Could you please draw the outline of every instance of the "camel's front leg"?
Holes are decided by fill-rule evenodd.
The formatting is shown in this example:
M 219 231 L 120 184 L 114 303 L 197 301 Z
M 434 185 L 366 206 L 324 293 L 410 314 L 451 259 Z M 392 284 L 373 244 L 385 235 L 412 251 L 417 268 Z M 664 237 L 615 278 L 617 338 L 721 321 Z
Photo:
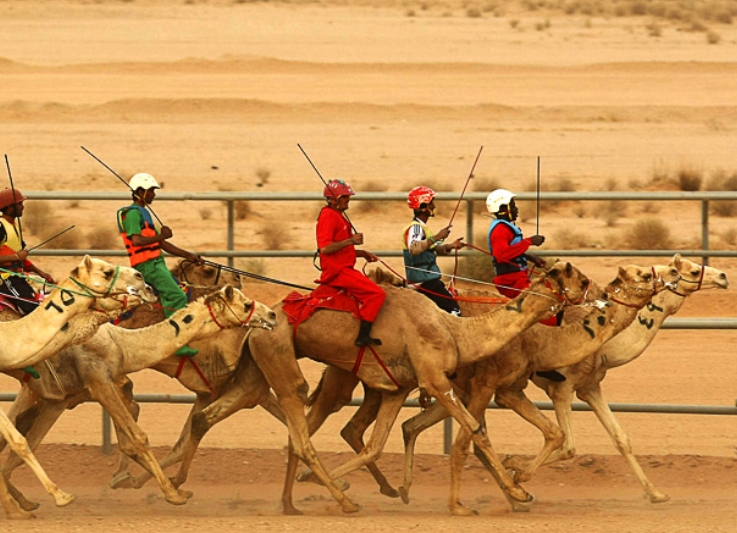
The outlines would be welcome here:
M 505 461 L 505 466 L 514 469 L 515 479 L 519 482 L 529 481 L 540 465 L 545 463 L 553 451 L 559 448 L 564 441 L 564 436 L 561 430 L 546 417 L 529 399 L 521 389 L 499 389 L 496 394 L 496 401 L 500 406 L 510 408 L 527 421 L 536 427 L 542 432 L 544 439 L 543 448 L 533 460 L 525 464 L 514 465 L 512 461 Z
M 100 403 L 110 416 L 115 426 L 120 450 L 138 463 L 156 478 L 167 502 L 176 505 L 183 505 L 191 495 L 175 489 L 160 467 L 149 447 L 147 434 L 141 429 L 133 418 L 120 394 L 117 386 L 111 382 L 106 382 L 88 377 L 86 385 L 91 397 Z
M 74 496 L 61 491 L 57 485 L 51 481 L 33 454 L 26 440 L 10 421 L 2 410 L 0 410 L 0 433 L 8 443 L 13 452 L 17 454 L 31 469 L 42 484 L 47 492 L 54 498 L 57 506 L 66 506 L 74 500 Z
M 111 488 L 115 489 L 120 488 L 132 488 L 131 480 L 131 476 L 128 471 L 129 467 L 129 457 L 120 451 L 118 454 L 118 464 L 112 476 L 110 484 Z M 121 387 L 119 384 L 119 392 L 121 400 L 124 402 L 132 418 L 138 423 L 140 412 L 140 406 L 135 400 L 133 396 L 133 383 L 126 378 L 126 382 Z
M 618 450 L 627 460 L 635 474 L 641 483 L 651 503 L 660 503 L 670 500 L 669 496 L 657 490 L 653 484 L 649 481 L 634 455 L 632 449 L 629 437 L 625 433 L 619 425 L 603 396 L 599 385 L 589 389 L 578 391 L 579 397 L 589 404 L 609 434 Z
M 460 425 L 461 429 L 469 433 L 470 437 L 486 459 L 486 465 L 499 484 L 505 496 L 516 511 L 528 510 L 533 498 L 522 487 L 518 485 L 505 469 L 494 451 L 481 423 L 470 413 L 456 396 L 446 379 L 445 389 L 430 385 L 425 385 L 425 389 L 440 402 Z M 454 500 L 458 498 L 451 493 L 451 509 L 455 508 Z M 464 445 L 460 444 L 457 449 L 462 449 Z M 469 405 L 475 400 L 473 396 Z M 457 439 L 462 437 L 460 431 Z
M 17 429 L 24 435 L 30 449 L 35 451 L 58 419 L 69 406 L 73 399 L 69 399 L 62 401 L 47 401 L 39 399 L 26 411 L 15 412 Z M 10 481 L 11 474 L 17 467 L 23 464 L 23 460 L 15 453 L 11 453 L 2 469 L 2 474 L 6 479 L 8 489 L 21 508 L 27 511 L 33 511 L 39 507 L 39 503 L 27 499 L 20 490 L 15 487 Z
M 29 519 L 35 517 L 32 513 L 21 508 L 18 503 L 9 492 L 4 477 L 0 474 L 0 503 L 2 506 L 8 519 L 13 519 L 17 520 L 24 519 Z
M 399 488 L 399 492 L 402 499 L 405 504 L 409 504 L 409 493 L 412 483 L 412 477 L 414 453 L 417 439 L 420 433 L 436 424 L 449 416 L 448 412 L 441 403 L 435 402 L 426 410 L 416 415 L 405 421 L 402 425 L 402 429 L 404 444 L 404 479 L 403 486 Z

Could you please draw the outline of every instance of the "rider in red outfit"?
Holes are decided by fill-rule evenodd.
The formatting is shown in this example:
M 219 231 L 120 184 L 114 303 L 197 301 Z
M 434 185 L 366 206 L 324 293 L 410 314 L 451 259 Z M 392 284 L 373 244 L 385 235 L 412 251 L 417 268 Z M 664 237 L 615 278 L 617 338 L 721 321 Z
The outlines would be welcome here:
M 371 327 L 386 297 L 385 291 L 359 271 L 354 268 L 357 256 L 372 262 L 377 261 L 379 257 L 367 251 L 354 249 L 356 245 L 362 245 L 364 241 L 363 233 L 354 232 L 352 226 L 344 213 L 348 208 L 350 197 L 355 194 L 350 185 L 341 180 L 329 180 L 323 192 L 328 204 L 320 212 L 317 223 L 316 234 L 322 272 L 320 277 L 316 282 L 344 290 L 358 300 L 361 323 L 358 336 L 355 341 L 356 346 L 381 345 L 381 340 L 370 336 Z

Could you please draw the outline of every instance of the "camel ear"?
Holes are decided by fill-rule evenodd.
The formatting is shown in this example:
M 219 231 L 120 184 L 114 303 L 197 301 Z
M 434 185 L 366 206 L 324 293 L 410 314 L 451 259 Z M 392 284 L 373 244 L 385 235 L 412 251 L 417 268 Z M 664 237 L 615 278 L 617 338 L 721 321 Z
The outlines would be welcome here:
M 566 262 L 566 273 L 567 277 L 572 277 L 573 275 L 573 266 L 570 262 Z
M 618 269 L 618 276 L 620 279 L 624 279 L 626 276 L 626 270 L 621 266 L 619 266 Z
M 676 253 L 673 258 L 672 257 L 671 263 L 676 269 L 680 271 L 681 267 L 681 257 L 680 253 Z
M 229 284 L 228 284 L 223 288 L 223 292 L 225 296 L 228 301 L 232 301 L 234 297 L 234 288 Z

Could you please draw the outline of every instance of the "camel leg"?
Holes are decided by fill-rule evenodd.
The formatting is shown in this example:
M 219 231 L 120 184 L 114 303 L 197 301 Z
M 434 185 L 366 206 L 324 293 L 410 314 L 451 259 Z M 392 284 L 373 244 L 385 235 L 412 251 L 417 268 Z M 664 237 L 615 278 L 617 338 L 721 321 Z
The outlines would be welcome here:
M 34 404 L 30 405 L 29 409 L 15 413 L 17 429 L 25 438 L 31 451 L 35 451 L 58 419 L 69 406 L 70 401 L 47 401 L 40 399 Z M 33 511 L 39 507 L 39 503 L 27 499 L 20 490 L 15 487 L 10 480 L 13 471 L 19 466 L 23 464 L 23 460 L 16 454 L 11 452 L 2 470 L 2 474 L 6 480 L 8 489 L 21 508 L 27 511 Z
M 578 394 L 581 399 L 590 405 L 602 424 L 605 428 L 619 451 L 627 460 L 643 487 L 651 503 L 659 503 L 667 501 L 671 498 L 657 490 L 653 484 L 649 481 L 634 455 L 629 438 L 619 425 L 603 396 L 599 385 L 589 389 L 578 391 Z
M 4 477 L 0 474 L 0 502 L 5 512 L 7 518 L 12 520 L 29 519 L 34 517 L 33 514 L 21 508 L 18 503 L 9 492 Z
M 563 432 L 564 436 L 564 440 L 562 444 L 558 449 L 554 450 L 548 458 L 543 464 L 546 465 L 560 461 L 569 459 L 575 456 L 575 439 L 573 430 L 572 411 L 573 389 L 567 382 L 563 382 L 550 386 L 546 392 L 553 402 L 554 409 L 558 425 Z
M 123 453 L 118 452 L 118 464 L 112 476 L 110 483 L 110 487 L 114 489 L 119 488 L 132 488 L 131 481 L 131 476 L 128 471 L 129 467 L 129 457 Z M 134 400 L 132 382 L 128 381 L 124 386 L 119 388 L 120 397 L 134 421 L 138 423 L 140 412 L 140 405 Z M 144 471 L 146 475 L 149 472 Z
M 453 451 L 459 455 L 459 462 L 462 455 L 467 452 L 468 444 L 463 441 L 470 438 L 483 455 L 485 459 L 485 464 L 515 511 L 527 511 L 534 498 L 518 485 L 504 467 L 494 451 L 482 424 L 478 420 L 482 419 L 483 413 L 475 417 L 456 396 L 446 379 L 446 387 L 442 393 L 438 386 L 426 385 L 424 389 L 438 400 L 460 425 L 460 429 L 456 439 L 458 446 L 454 442 Z M 485 394 L 474 393 L 469 404 L 476 411 L 484 413 L 491 395 L 491 391 Z M 469 514 L 458 502 L 459 481 L 455 481 L 456 485 L 451 484 L 451 496 L 450 505 L 452 513 Z M 460 475 L 460 466 L 457 473 L 453 467 L 451 472 Z M 475 406 L 483 404 L 483 409 Z
M 544 464 L 553 451 L 559 448 L 564 443 L 564 436 L 560 428 L 550 421 L 529 399 L 522 389 L 501 389 L 496 392 L 496 402 L 501 406 L 510 408 L 523 418 L 542 432 L 544 439 L 543 447 L 536 457 L 518 470 L 514 468 L 515 478 L 518 482 L 529 481 L 540 465 Z M 507 468 L 511 467 L 511 462 L 504 462 Z
M 92 382 L 88 375 L 87 385 L 91 398 L 99 402 L 111 417 L 115 425 L 120 450 L 153 474 L 157 480 L 167 502 L 176 505 L 181 505 L 185 503 L 190 495 L 174 488 L 169 480 L 163 472 L 148 445 L 148 438 L 145 432 L 140 428 L 131 415 L 124 400 L 120 398 L 119 388 L 112 382 Z
M 57 506 L 66 506 L 74 500 L 74 496 L 61 491 L 57 485 L 52 482 L 33 454 L 26 440 L 10 421 L 3 411 L 0 409 L 0 434 L 8 443 L 11 449 L 28 465 L 47 491 L 54 499 Z
M 404 442 L 404 479 L 403 486 L 399 488 L 399 492 L 402 499 L 405 504 L 409 504 L 409 491 L 412 484 L 412 477 L 414 453 L 416 442 L 420 433 L 438 423 L 448 417 L 449 413 L 440 403 L 436 402 L 426 410 L 416 415 L 405 421 L 402 425 L 402 430 Z
M 377 391 L 373 391 L 369 389 L 365 389 L 364 401 L 357 411 L 346 424 L 341 431 L 341 435 L 356 453 L 361 452 L 365 447 L 363 436 L 370 425 L 376 420 L 382 401 L 382 395 Z M 380 493 L 391 498 L 395 498 L 399 497 L 399 491 L 393 488 L 374 461 L 371 461 L 365 465 L 379 486 Z
M 375 425 L 368 443 L 360 451 L 357 456 L 330 472 L 330 477 L 335 480 L 368 464 L 375 461 L 380 457 L 393 425 L 409 393 L 408 388 L 395 392 L 382 394 L 382 401 L 376 417 Z

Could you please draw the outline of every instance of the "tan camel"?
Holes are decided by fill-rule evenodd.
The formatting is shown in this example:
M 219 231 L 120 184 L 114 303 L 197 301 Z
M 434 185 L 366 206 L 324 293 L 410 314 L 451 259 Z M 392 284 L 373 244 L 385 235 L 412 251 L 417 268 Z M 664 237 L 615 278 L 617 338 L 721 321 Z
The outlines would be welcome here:
M 373 327 L 378 334 L 383 333 L 384 344 L 377 352 L 378 358 L 368 353 L 356 371 L 357 376 L 369 386 L 385 393 L 383 406 L 387 406 L 388 414 L 381 419 L 386 427 L 373 433 L 387 433 L 407 395 L 419 385 L 448 406 L 460 423 L 472 429 L 477 442 L 489 455 L 494 454 L 479 425 L 455 399 L 449 379 L 457 367 L 488 357 L 517 334 L 543 318 L 556 314 L 563 306 L 583 299 L 589 284 L 589 280 L 570 264 L 559 263 L 529 289 L 507 304 L 479 318 L 461 319 L 440 311 L 429 299 L 410 291 L 387 287 L 387 299 Z M 349 313 L 321 309 L 299 327 L 295 340 L 294 330 L 280 306 L 275 306 L 280 325 L 267 336 L 256 330 L 248 337 L 242 358 L 251 354 L 276 394 L 287 419 L 291 443 L 297 456 L 313 469 L 345 512 L 354 512 L 359 509 L 341 490 L 329 482 L 334 475 L 328 476 L 310 440 L 304 410 L 308 387 L 297 363 L 298 358 L 305 357 L 335 365 L 350 371 L 356 364 L 356 348 L 353 344 L 358 324 Z M 235 396 L 225 395 L 194 416 L 190 437 L 180 471 L 187 471 L 199 442 L 209 428 L 235 411 L 231 406 L 237 403 L 239 391 L 231 389 Z M 521 502 L 528 502 L 530 497 L 504 470 L 500 462 L 493 457 L 499 466 L 500 479 L 511 498 Z M 361 466 L 365 459 L 361 457 L 343 469 L 350 471 Z M 284 513 L 299 513 L 290 502 L 285 502 Z
M 543 464 L 548 464 L 573 457 L 575 449 L 571 416 L 573 393 L 590 406 L 611 437 L 617 449 L 627 460 L 641 484 L 650 502 L 657 503 L 666 501 L 670 498 L 656 489 L 646 476 L 633 454 L 630 440 L 619 425 L 602 394 L 601 383 L 609 370 L 631 362 L 641 355 L 652 341 L 667 317 L 676 313 L 689 295 L 700 289 L 728 288 L 728 281 L 725 272 L 683 259 L 677 254 L 670 263 L 681 273 L 681 279 L 676 290 L 663 291 L 654 298 L 651 304 L 639 311 L 636 320 L 626 329 L 581 362 L 557 370 L 566 376 L 566 382 L 554 383 L 536 376 L 532 381 L 546 392 L 553 402 L 558 423 L 565 437 L 563 444 Z M 524 478 L 530 478 L 535 466 L 521 461 L 517 458 L 513 458 L 507 463 Z
M 268 307 L 245 297 L 239 290 L 227 286 L 207 297 L 200 298 L 164 321 L 143 329 L 129 330 L 108 324 L 101 327 L 96 335 L 81 345 L 68 348 L 50 360 L 57 380 L 63 387 L 64 397 L 62 401 L 44 401 L 48 379 L 35 380 L 23 389 L 24 394 L 12 405 L 10 414 L 24 430 L 31 448 L 35 449 L 56 420 L 65 409 L 88 400 L 98 401 L 111 416 L 115 424 L 121 450 L 140 464 L 155 476 L 167 501 L 174 504 L 184 504 L 190 495 L 173 488 L 149 449 L 147 436 L 136 423 L 130 412 L 127 399 L 119 390 L 121 383 L 127 382 L 126 375 L 155 365 L 163 359 L 172 356 L 177 349 L 195 339 L 211 336 L 226 329 L 241 327 L 256 327 L 271 330 L 276 324 L 275 313 Z M 14 518 L 28 518 L 26 507 L 34 507 L 9 483 L 11 492 L 20 505 L 12 513 Z M 7 475 L 20 463 L 17 459 L 5 466 Z
M 513 387 L 497 391 L 496 399 L 499 404 L 510 407 L 533 423 L 547 436 L 552 430 L 559 445 L 551 454 L 543 453 L 531 461 L 524 461 L 517 457 L 508 458 L 504 463 L 514 474 L 518 481 L 528 481 L 540 464 L 547 464 L 573 456 L 573 441 L 570 420 L 571 404 L 574 391 L 591 406 L 611 436 L 621 453 L 625 456 L 643 485 L 651 502 L 667 501 L 668 497 L 658 492 L 645 476 L 633 455 L 626 435 L 622 432 L 602 396 L 599 385 L 605 376 L 608 369 L 625 364 L 640 355 L 653 339 L 666 317 L 676 312 L 686 296 L 702 288 L 726 288 L 728 284 L 725 274 L 717 269 L 702 266 L 682 258 L 677 253 L 668 265 L 678 270 L 681 277 L 677 289 L 669 288 L 655 296 L 650 304 L 638 311 L 636 319 L 626 328 L 578 363 L 567 367 L 556 369 L 566 376 L 566 381 L 557 383 L 534 375 L 533 381 L 546 391 L 553 401 L 560 428 L 556 427 L 540 414 L 530 415 L 529 403 L 517 400 L 521 389 Z M 420 432 L 448 416 L 440 408 L 407 421 L 403 427 L 406 450 L 405 454 L 406 466 L 403 496 L 406 500 L 411 478 L 411 458 L 416 440 Z
M 129 267 L 118 267 L 101 260 L 85 256 L 81 263 L 48 295 L 41 306 L 28 316 L 12 321 L 0 323 L 0 355 L 0 370 L 7 373 L 22 372 L 13 370 L 36 364 L 67 346 L 84 339 L 84 335 L 92 335 L 102 321 L 130 306 L 134 306 L 151 297 L 150 289 L 146 286 L 140 273 Z M 15 453 L 27 463 L 46 490 L 54 498 L 57 505 L 62 506 L 72 502 L 74 497 L 61 491 L 57 485 L 51 481 L 31 451 L 26 441 L 0 409 L 0 436 L 8 442 Z M 8 489 L 0 478 L 0 500 L 5 501 Z M 5 312 L 2 319 L 10 320 L 12 313 Z
M 591 290 L 591 296 L 609 302 L 603 309 L 593 308 L 573 323 L 557 329 L 537 324 L 518 336 L 496 353 L 494 357 L 481 361 L 470 367 L 460 368 L 452 384 L 463 401 L 471 398 L 467 406 L 470 412 L 480 420 L 496 388 L 525 386 L 528 377 L 533 371 L 549 370 L 572 361 L 578 361 L 634 320 L 637 309 L 649 302 L 655 292 L 663 288 L 666 282 L 674 282 L 679 278 L 674 268 L 662 267 L 654 269 L 630 266 L 619 270 L 617 278 L 598 294 L 597 289 Z M 326 372 L 321 383 L 322 390 L 316 391 L 317 399 L 308 416 L 311 429 L 315 429 L 350 396 L 355 383 L 331 369 Z M 376 417 L 381 403 L 374 391 L 368 391 L 362 405 L 341 433 L 357 452 L 363 448 L 362 435 Z M 454 446 L 453 474 L 466 455 L 459 456 L 458 448 L 468 447 L 468 434 L 461 430 Z M 375 465 L 367 465 L 376 478 L 382 493 L 391 496 L 397 495 Z M 448 416 L 440 401 L 428 410 L 410 420 L 435 420 L 435 412 L 442 412 L 440 419 Z M 411 454 L 407 454 L 405 485 L 400 491 L 406 503 L 411 477 Z M 451 499 L 451 512 L 461 515 L 469 512 L 457 502 L 456 497 Z M 491 472 L 495 475 L 495 466 L 485 461 Z M 569 350 L 560 350 L 560 344 L 571 345 Z M 463 316 L 470 316 L 466 308 Z M 288 476 L 287 485 L 293 481 Z M 284 488 L 290 494 L 292 488 Z

